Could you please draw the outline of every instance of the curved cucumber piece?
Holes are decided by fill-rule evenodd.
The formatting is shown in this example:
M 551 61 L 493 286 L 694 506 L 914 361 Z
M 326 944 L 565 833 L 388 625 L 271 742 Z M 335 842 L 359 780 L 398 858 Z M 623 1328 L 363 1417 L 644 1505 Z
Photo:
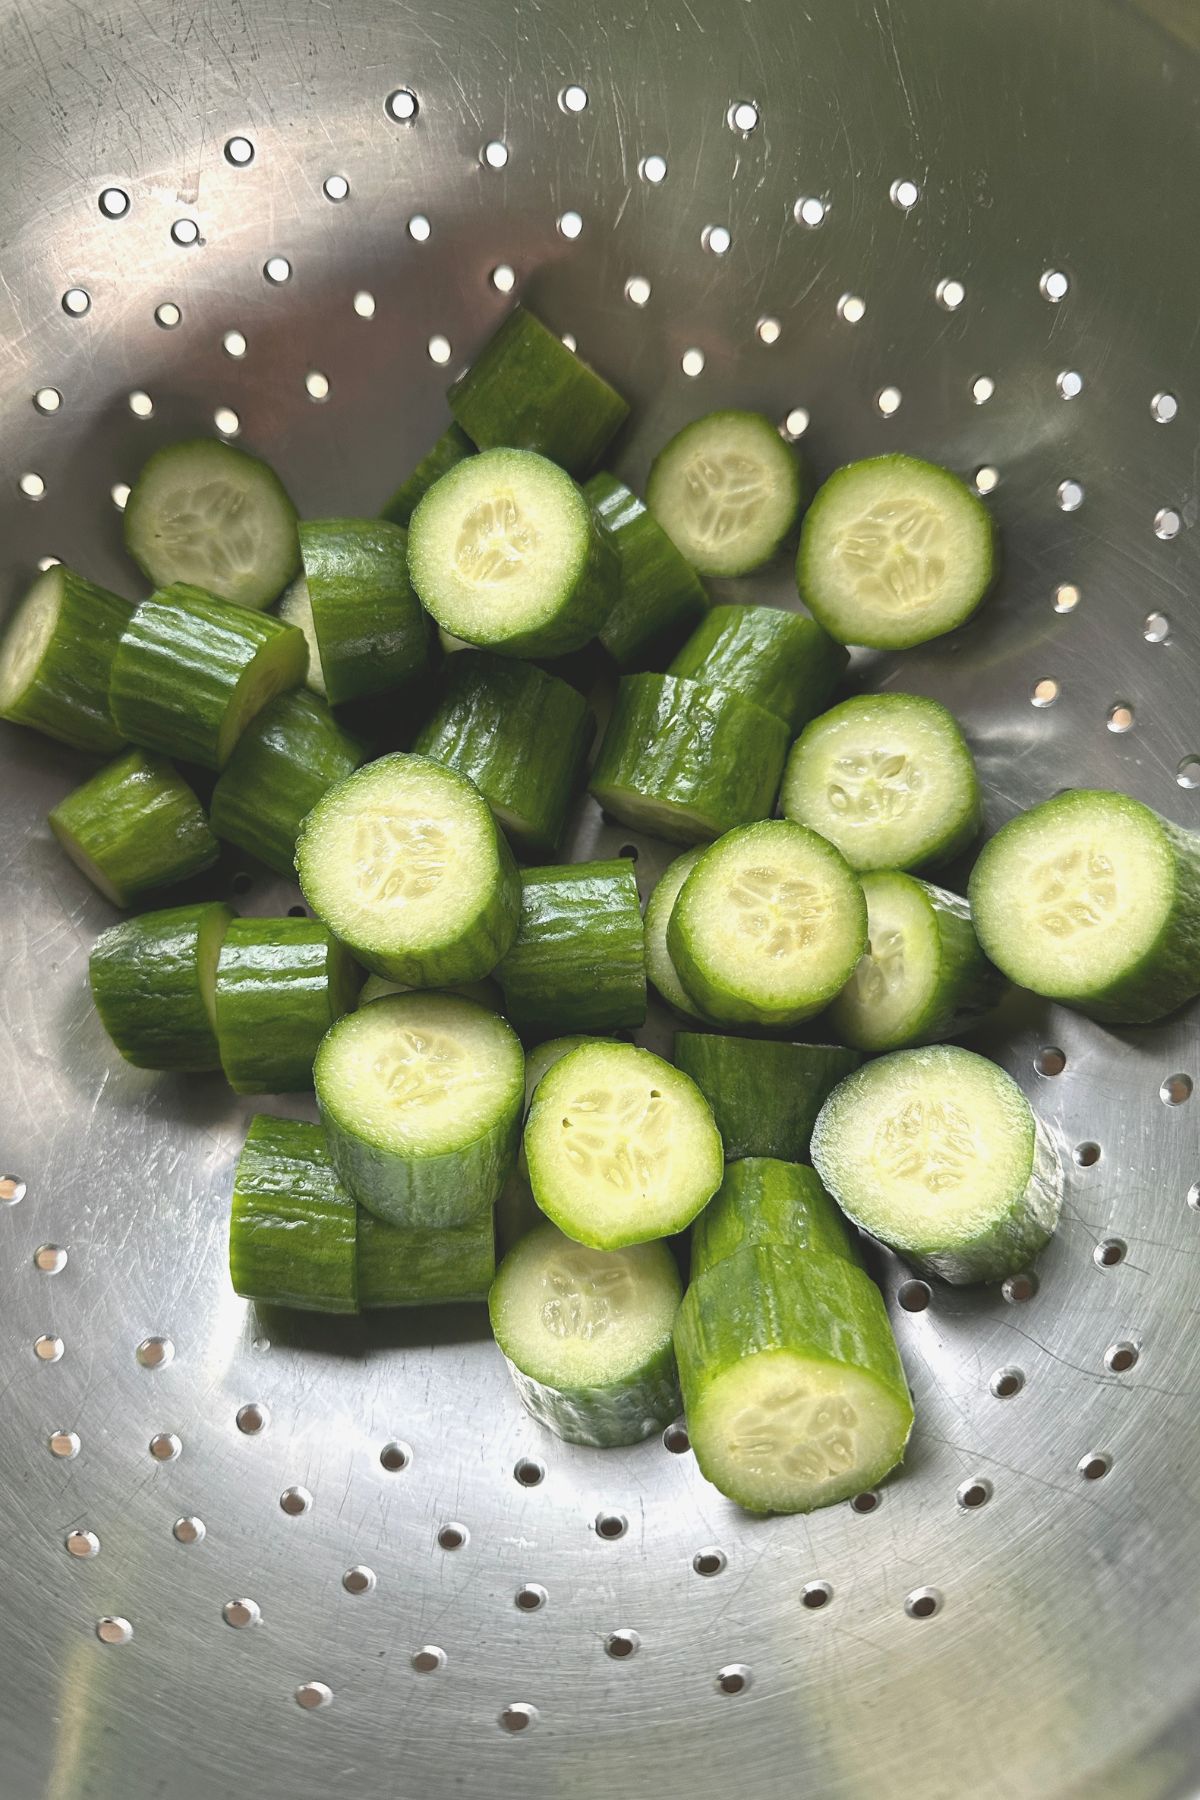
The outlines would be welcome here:
M 702 844 L 684 852 L 670 863 L 656 885 L 647 903 L 644 918 L 646 973 L 663 999 L 678 1012 L 691 1019 L 699 1019 L 700 1015 L 682 983 L 671 959 L 667 944 L 667 931 L 671 912 L 680 888 L 706 847 Z
M 421 601 L 443 630 L 472 644 L 500 649 L 510 655 L 552 657 L 583 646 L 601 628 L 617 596 L 618 561 L 579 488 L 559 466 L 525 449 L 495 449 L 461 462 L 430 489 L 411 517 L 408 566 Z
M 753 1245 L 719 1262 L 690 1286 L 676 1321 L 675 1340 L 690 1440 L 702 1472 L 724 1495 L 751 1511 L 806 1512 L 874 1487 L 901 1461 L 913 1422 L 912 1404 L 882 1296 L 866 1274 L 845 1259 L 771 1245 Z
M 459 426 L 453 422 L 441 435 L 380 511 L 382 517 L 406 529 L 418 503 L 439 478 L 475 451 L 475 446 Z
M 720 1190 L 694 1222 L 691 1233 L 691 1276 L 694 1281 L 708 1269 L 750 1244 L 773 1244 L 842 1258 L 858 1265 L 859 1255 L 843 1218 L 813 1169 L 804 1165 L 768 1158 L 751 1158 L 728 1164 Z
M 484 346 L 469 369 L 449 388 L 448 399 L 454 419 L 480 451 L 509 445 L 538 452 L 578 477 L 590 472 L 629 413 L 625 399 L 528 310 L 518 304 Z
M 70 858 L 112 905 L 127 907 L 141 893 L 178 883 L 214 864 L 220 848 L 197 797 L 168 762 L 135 749 L 111 762 L 61 801 L 47 816 L 52 831 Z
M 440 704 L 415 741 L 414 749 L 470 778 L 480 790 L 517 852 L 532 856 L 554 854 L 561 840 L 568 806 L 579 784 L 595 727 L 587 702 L 573 687 L 531 665 L 469 649 L 451 656 Z
M 848 661 L 848 652 L 811 619 L 772 607 L 734 604 L 714 607 L 694 631 L 669 666 L 669 674 L 728 690 L 778 716 L 793 734 L 828 703 Z
M 598 635 L 601 643 L 622 671 L 650 668 L 674 649 L 684 632 L 705 613 L 708 595 L 695 572 L 638 497 L 611 474 L 600 471 L 582 489 L 615 550 L 619 565 L 618 597 Z
M 525 1127 L 524 1145 L 533 1192 L 539 1206 L 568 1236 L 595 1249 L 612 1250 L 665 1237 L 687 1226 L 720 1185 L 723 1169 L 721 1141 L 708 1106 L 691 1080 L 651 1053 L 628 1044 L 599 1042 L 578 1047 L 558 1061 L 538 1083 Z
M 251 1120 L 235 1173 L 229 1236 L 229 1267 L 233 1287 L 240 1296 L 256 1302 L 327 1313 L 355 1313 L 359 1307 L 358 1210 L 355 1201 L 340 1187 L 330 1163 L 323 1128 L 313 1123 L 257 1115 Z
M 565 1236 L 554 1225 L 545 1223 L 522 1238 L 504 1259 L 488 1297 L 492 1328 L 523 1404 L 535 1419 L 568 1442 L 603 1447 L 634 1444 L 671 1422 L 681 1408 L 672 1341 L 672 1328 L 681 1297 L 679 1273 L 667 1246 L 643 1243 L 611 1252 L 587 1248 Z
M 859 1052 L 835 1046 L 679 1031 L 674 1038 L 674 1063 L 693 1079 L 711 1106 L 722 1137 L 727 1160 L 767 1157 L 799 1164 L 807 1159 L 812 1129 L 823 1102 L 837 1084 L 861 1064 Z
M 983 819 L 980 786 L 973 758 L 954 716 L 937 701 L 909 694 L 882 694 L 853 697 L 813 720 L 799 736 L 789 755 L 780 796 L 781 811 L 829 838 L 855 869 L 910 869 L 944 864 L 968 846 L 978 834 Z
M 108 1034 L 123 1058 L 137 1067 L 158 1070 L 205 1071 L 221 1067 L 215 1029 L 214 985 L 217 962 L 225 932 L 235 916 L 227 905 L 215 902 L 151 912 L 112 926 L 97 939 L 89 959 L 89 979 L 97 1011 Z
M 727 833 L 705 851 L 683 883 L 669 919 L 667 949 L 684 987 L 706 1017 L 722 1022 L 787 1028 L 820 1011 L 848 980 L 866 943 L 866 907 L 859 881 L 837 850 L 814 832 L 787 820 L 767 820 Z
M 469 1224 L 428 1228 L 406 1227 L 389 1223 L 363 1207 L 359 1209 L 358 1230 L 359 1305 L 364 1309 L 485 1300 L 496 1269 L 495 1237 L 492 1211 L 486 1211 Z
M 406 532 L 384 520 L 336 519 L 302 523 L 299 528 L 303 573 L 285 598 L 286 607 L 299 625 L 306 598 L 317 649 L 322 690 L 332 706 L 395 688 L 429 668 L 430 624 L 416 597 L 408 576 Z
M 647 487 L 647 506 L 689 563 L 703 575 L 730 577 L 747 573 L 767 562 L 793 527 L 807 492 L 807 476 L 799 455 L 763 414 L 745 411 L 716 411 L 685 427 L 662 448 L 651 467 Z
M 214 787 L 211 800 L 211 823 L 217 836 L 249 852 L 281 874 L 294 875 L 296 845 L 302 821 L 324 794 L 360 766 L 366 747 L 338 724 L 325 704 L 313 694 L 297 689 L 272 700 L 242 733 Z
M 953 1045 L 899 1051 L 868 1063 L 840 1084 L 827 1100 L 814 1128 L 811 1161 L 840 1206 L 859 1226 L 922 1269 L 957 1285 L 996 1280 L 1025 1268 L 1054 1232 L 1062 1199 L 1062 1172 L 1054 1145 L 1011 1076 L 983 1058 Z
M 610 861 L 538 868 L 521 872 L 522 912 L 516 940 L 495 971 L 504 994 L 505 1012 L 518 1030 L 535 1036 L 576 1030 L 582 1033 L 612 1031 L 642 1025 L 646 1015 L 646 980 L 643 926 L 633 864 L 627 858 Z
M 677 677 L 646 673 L 623 677 L 589 785 L 599 805 L 620 822 L 675 842 L 691 843 L 709 840 L 737 825 L 768 815 L 773 807 L 786 754 L 787 731 L 779 719 L 726 690 L 710 689 Z
M 238 606 L 259 609 L 269 605 L 299 570 L 296 511 L 279 479 L 265 463 L 225 442 L 204 439 L 182 442 L 160 449 L 145 463 L 127 499 L 123 519 L 125 546 L 155 588 L 186 583 Z
M 840 642 L 882 648 L 910 648 L 956 628 L 977 609 L 993 579 L 996 557 L 994 529 L 990 515 L 976 493 L 949 471 L 911 456 L 894 453 L 853 463 L 835 472 L 819 489 L 803 522 L 796 568 L 798 591 L 818 621 Z
M 998 1001 L 1004 982 L 981 951 L 965 899 L 894 870 L 864 874 L 862 884 L 868 910 L 868 944 L 853 974 L 828 1011 L 829 1024 L 838 1037 L 864 1051 L 876 1052 L 941 1041 L 968 1029 Z
M 1200 992 L 1200 835 L 1181 829 L 1126 795 L 1082 788 L 1059 795 L 1010 821 L 985 845 L 971 875 L 969 893 L 976 931 L 986 953 L 1013 982 L 1107 1023 L 1147 1023 L 1166 1016 Z
M 313 1060 L 324 1033 L 353 1003 L 361 973 L 348 954 L 318 920 L 287 918 L 240 918 L 230 923 L 218 960 L 215 994 L 215 1017 L 222 1067 L 231 1086 L 238 1093 L 278 1093 L 311 1089 Z
M 502 999 L 498 984 L 489 977 L 479 981 L 459 984 L 449 987 L 445 991 L 464 999 L 470 1000 L 490 1011 L 499 1011 Z M 401 984 L 376 974 L 369 974 L 359 992 L 357 1005 L 361 1007 L 391 994 L 414 991 Z
M 310 907 L 370 970 L 412 987 L 433 987 L 476 980 L 488 974 L 510 947 L 518 929 L 520 885 L 516 867 L 488 807 L 471 782 L 425 757 L 395 752 L 363 767 L 322 797 L 303 822 L 295 856 L 301 888 Z
M 108 696 L 111 667 L 119 639 L 134 609 L 131 604 L 58 564 L 38 577 L 15 609 L 0 640 L 0 717 L 33 728 L 72 747 L 101 754 L 111 754 L 125 742 L 111 717 Z
M 503 1020 L 466 1000 L 442 994 L 409 993 L 383 998 L 338 1020 L 322 1042 L 313 1068 L 316 1094 L 334 1165 L 347 1188 L 369 1209 L 395 1224 L 428 1228 L 476 1222 L 493 1207 L 513 1166 L 524 1096 L 524 1058 L 519 1041 Z

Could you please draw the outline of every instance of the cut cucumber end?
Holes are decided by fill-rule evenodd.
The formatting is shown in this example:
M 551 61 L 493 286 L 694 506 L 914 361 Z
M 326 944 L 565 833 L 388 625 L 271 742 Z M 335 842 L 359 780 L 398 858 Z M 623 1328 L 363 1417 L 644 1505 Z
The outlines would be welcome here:
M 305 683 L 309 690 L 323 698 L 327 693 L 311 603 L 306 578 L 302 573 L 287 588 L 279 602 L 277 612 L 281 621 L 298 629 L 303 633 L 308 649 L 308 661 Z
M 889 1049 L 904 1041 L 928 1013 L 940 974 L 940 951 L 936 917 L 923 883 L 898 871 L 865 874 L 862 883 L 868 909 L 868 942 L 854 973 L 830 1009 L 830 1021 L 837 1035 L 856 1048 L 871 1051 Z
M 681 887 L 705 849 L 701 844 L 677 857 L 668 865 L 648 900 L 644 918 L 646 971 L 648 978 L 664 1000 L 680 1014 L 698 1021 L 701 1016 L 683 985 L 671 959 L 667 944 L 667 931 L 671 912 Z
M 308 646 L 303 631 L 291 629 L 279 634 L 264 645 L 240 677 L 219 729 L 217 745 L 218 768 L 224 768 L 246 726 L 278 695 L 303 683 L 308 663 Z
M 660 452 L 652 465 L 647 486 L 647 506 L 688 562 L 702 574 L 727 577 L 747 573 L 768 561 L 795 522 L 804 492 L 799 456 L 764 415 L 731 409 L 711 414 L 682 429 Z
M 55 837 L 67 856 L 104 898 L 117 908 L 129 907 L 138 889 L 128 889 L 116 886 L 98 864 L 86 852 L 76 836 L 52 811 L 48 816 L 48 822 Z
M 33 583 L 12 614 L 0 643 L 0 716 L 8 716 L 21 700 L 32 682 L 53 639 L 63 605 L 64 574 L 60 566 L 41 574 Z

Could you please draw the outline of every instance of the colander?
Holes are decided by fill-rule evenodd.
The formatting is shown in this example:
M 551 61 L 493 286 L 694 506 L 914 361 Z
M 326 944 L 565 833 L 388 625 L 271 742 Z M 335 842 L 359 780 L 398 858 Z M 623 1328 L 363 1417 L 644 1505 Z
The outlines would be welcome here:
M 478 1308 L 324 1324 L 256 1314 L 232 1295 L 223 1264 L 230 1172 L 250 1112 L 217 1078 L 150 1077 L 118 1064 L 90 1007 L 85 954 L 111 913 L 51 843 L 43 816 L 82 768 L 54 743 L 4 734 L 4 1118 L 0 1194 L 0 1573 L 4 1627 L 0 1788 L 5 1800 L 259 1800 L 707 1796 L 1164 1797 L 1198 1792 L 1200 1765 L 1200 1162 L 1195 1015 L 1118 1033 L 1033 1001 L 1011 1004 L 987 1043 L 1059 1138 L 1070 1175 L 1063 1227 L 1034 1272 L 993 1290 L 928 1289 L 895 1263 L 882 1273 L 920 1419 L 905 1470 L 877 1493 L 807 1518 L 748 1518 L 701 1480 L 681 1425 L 627 1452 L 567 1447 L 522 1413 Z M 6 605 L 49 557 L 133 595 L 119 508 L 147 453 L 180 435 L 221 433 L 269 456 L 308 517 L 374 511 L 445 423 L 444 387 L 519 295 L 630 393 L 636 417 L 617 467 L 639 487 L 654 449 L 686 419 L 723 404 L 764 408 L 818 467 L 899 447 L 946 462 L 988 494 L 1004 535 L 1001 585 L 969 629 L 903 657 L 858 658 L 855 680 L 935 695 L 962 717 L 985 781 L 988 827 L 1068 784 L 1111 785 L 1200 827 L 1200 625 L 1195 608 L 1199 27 L 1187 0 L 523 0 L 290 0 L 5 0 L 0 48 L 2 571 Z M 645 891 L 666 851 L 607 823 L 586 803 L 574 853 L 635 849 Z M 219 877 L 248 912 L 286 912 L 294 887 L 231 860 Z M 721 596 L 795 603 L 786 564 Z

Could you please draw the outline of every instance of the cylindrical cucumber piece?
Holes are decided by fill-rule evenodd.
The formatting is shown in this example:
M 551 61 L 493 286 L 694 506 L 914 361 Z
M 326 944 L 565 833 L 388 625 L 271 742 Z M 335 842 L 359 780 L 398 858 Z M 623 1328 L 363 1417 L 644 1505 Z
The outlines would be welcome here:
M 167 760 L 134 749 L 114 760 L 59 802 L 47 816 L 52 831 L 72 861 L 114 906 L 128 907 L 139 894 L 180 883 L 216 862 L 220 847 L 196 795 Z
M 72 747 L 100 754 L 112 754 L 126 741 L 111 718 L 108 695 L 111 667 L 120 637 L 134 609 L 130 603 L 58 565 L 39 575 L 15 609 L 0 640 L 0 717 L 33 728 Z
M 504 994 L 505 1012 L 520 1032 L 534 1036 L 566 1032 L 604 1032 L 637 1027 L 646 1017 L 646 978 L 643 925 L 633 863 L 626 858 L 609 861 L 545 867 L 521 871 L 522 909 L 516 940 L 495 971 Z
M 779 718 L 723 689 L 711 689 L 677 677 L 644 673 L 622 678 L 589 786 L 600 806 L 620 822 L 678 843 L 706 842 L 735 826 L 768 816 L 772 811 L 787 750 L 787 730 Z
M 96 1007 L 104 1027 L 123 1058 L 138 1067 L 157 1070 L 202 1071 L 219 1069 L 220 1058 L 215 1031 L 214 991 L 216 968 L 225 933 L 235 916 L 226 904 L 212 902 L 151 912 L 112 926 L 95 941 L 89 961 L 89 978 Z
M 475 451 L 475 446 L 459 426 L 452 422 L 381 509 L 381 517 L 407 529 L 417 504 L 439 478 Z
M 720 1189 L 693 1224 L 691 1234 L 691 1280 L 695 1280 L 711 1267 L 749 1244 L 772 1244 L 843 1258 L 857 1265 L 861 1259 L 843 1217 L 812 1168 L 798 1163 L 758 1157 L 729 1163 Z
M 133 743 L 210 768 L 223 769 L 244 728 L 276 695 L 302 683 L 307 665 L 307 647 L 302 631 L 248 608 L 178 583 L 153 595 L 136 609 L 121 636 L 111 669 L 110 706 L 119 730 Z
M 409 581 L 406 532 L 386 520 L 334 519 L 299 524 L 303 574 L 289 591 L 288 609 L 303 609 L 298 590 L 303 583 L 316 644 L 323 691 L 331 705 L 394 689 L 429 668 L 431 627 Z
M 229 925 L 219 957 L 215 990 L 216 1026 L 222 1066 L 232 1088 L 238 1093 L 278 1093 L 311 1089 L 314 1056 L 325 1032 L 353 1003 L 362 974 L 346 950 L 318 920 L 291 918 L 240 918 Z
M 502 996 L 497 982 L 489 977 L 479 981 L 458 984 L 448 987 L 444 991 L 472 1001 L 490 1011 L 499 1011 L 502 1004 Z M 359 1008 L 376 1000 L 397 993 L 414 991 L 405 985 L 376 974 L 369 974 L 360 989 L 357 1001 Z
M 336 1180 L 321 1125 L 257 1114 L 251 1121 L 235 1172 L 229 1240 L 229 1262 L 232 1285 L 238 1294 L 259 1303 L 327 1313 L 355 1313 L 359 1307 L 358 1206 Z
M 763 1157 L 798 1163 L 807 1160 L 812 1130 L 821 1107 L 833 1088 L 862 1063 L 859 1052 L 837 1046 L 679 1031 L 674 1038 L 674 1063 L 693 1079 L 712 1107 L 728 1160 Z
M 587 1248 L 565 1236 L 552 1224 L 543 1224 L 523 1237 L 505 1257 L 488 1297 L 492 1328 L 523 1404 L 533 1417 L 568 1442 L 603 1447 L 634 1444 L 668 1424 L 681 1410 L 671 1333 L 682 1292 L 676 1263 L 666 1245 L 647 1243 L 611 1251 Z
M 681 552 L 700 574 L 729 577 L 747 573 L 767 562 L 793 527 L 809 488 L 807 473 L 798 451 L 782 438 L 766 415 L 747 411 L 716 411 L 684 427 L 661 449 L 651 468 L 647 486 L 647 506 Z
M 584 493 L 612 544 L 619 562 L 618 596 L 599 634 L 600 641 L 622 672 L 653 668 L 673 652 L 685 632 L 704 614 L 708 596 L 697 575 L 637 495 L 608 472 L 598 472 L 584 486 Z
M 300 688 L 276 697 L 243 731 L 212 792 L 210 817 L 216 835 L 251 853 L 281 874 L 294 875 L 296 845 L 302 822 L 321 797 L 362 764 L 366 746 L 341 727 L 322 700 Z
M 469 1223 L 457 1226 L 407 1227 L 388 1223 L 363 1206 L 359 1211 L 358 1236 L 359 1303 L 362 1310 L 486 1299 L 496 1269 L 495 1232 L 492 1212 L 488 1210 Z
M 669 674 L 727 689 L 777 715 L 793 734 L 826 706 L 848 662 L 848 652 L 809 617 L 767 606 L 731 604 L 713 607 L 669 665 Z
M 702 843 L 676 857 L 668 866 L 656 885 L 647 903 L 644 918 L 646 970 L 648 978 L 664 1000 L 678 1012 L 691 1019 L 700 1019 L 700 1015 L 674 968 L 667 945 L 667 931 L 671 912 L 680 889 L 706 847 Z

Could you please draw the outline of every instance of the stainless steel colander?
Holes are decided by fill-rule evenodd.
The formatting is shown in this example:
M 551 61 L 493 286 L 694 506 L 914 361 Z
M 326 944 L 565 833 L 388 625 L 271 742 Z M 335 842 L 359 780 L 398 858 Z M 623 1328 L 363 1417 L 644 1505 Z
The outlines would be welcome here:
M 909 1464 L 881 1493 L 806 1519 L 748 1519 L 704 1485 L 679 1429 L 624 1453 L 566 1447 L 521 1412 L 477 1308 L 329 1326 L 257 1317 L 229 1292 L 223 1251 L 231 1169 L 249 1112 L 216 1078 L 152 1078 L 115 1063 L 85 990 L 86 948 L 111 915 L 48 838 L 45 810 L 80 774 L 68 751 L 5 733 L 0 1256 L 0 1792 L 6 1800 L 166 1800 L 714 1795 L 1145 1798 L 1195 1793 L 1200 1776 L 1200 1163 L 1195 1016 L 1116 1034 L 1048 1006 L 1011 1007 L 989 1045 L 1061 1138 L 1070 1175 L 1064 1225 L 1033 1276 L 987 1292 L 929 1291 L 894 1266 L 884 1282 L 919 1411 Z M 1199 28 L 1188 0 L 601 0 L 592 9 L 561 0 L 282 0 L 5 0 L 0 12 L 0 555 L 6 604 L 49 556 L 133 594 L 119 539 L 122 494 L 155 444 L 220 431 L 271 457 L 308 516 L 375 510 L 444 423 L 443 388 L 519 292 L 632 395 L 636 420 L 620 469 L 639 484 L 654 448 L 686 418 L 724 403 L 767 409 L 819 467 L 898 446 L 947 462 L 989 493 L 1004 534 L 1006 574 L 975 625 L 902 659 L 863 659 L 862 680 L 937 695 L 962 716 L 985 779 L 989 827 L 1066 784 L 1113 785 L 1200 827 L 1200 625 L 1195 602 Z M 246 910 L 285 911 L 294 889 L 228 864 Z M 609 855 L 630 838 L 587 805 L 576 846 Z M 785 565 L 734 596 L 795 599 Z M 638 870 L 648 887 L 665 854 L 642 842 Z

